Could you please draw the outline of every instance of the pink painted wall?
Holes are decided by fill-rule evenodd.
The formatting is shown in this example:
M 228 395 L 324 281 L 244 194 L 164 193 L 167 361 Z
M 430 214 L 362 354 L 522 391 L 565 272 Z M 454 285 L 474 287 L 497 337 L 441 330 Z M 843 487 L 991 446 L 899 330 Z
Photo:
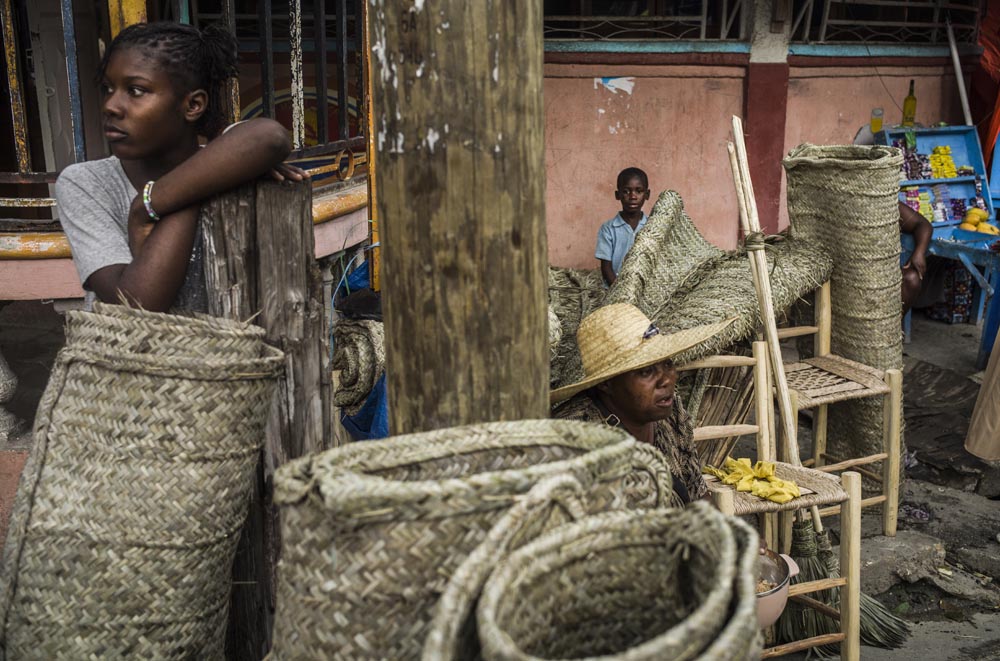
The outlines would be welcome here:
M 869 67 L 793 67 L 790 71 L 785 140 L 785 153 L 801 143 L 824 144 L 850 144 L 859 128 L 870 120 L 871 108 L 882 107 L 884 111 L 884 123 L 887 127 L 901 122 L 901 108 L 908 91 L 909 80 L 914 79 L 918 123 L 929 125 L 942 121 L 959 124 L 964 122 L 952 67 Z M 785 191 L 785 182 L 783 177 L 779 227 L 783 229 L 788 225 Z
M 631 165 L 644 169 L 650 177 L 651 200 L 644 209 L 648 214 L 658 193 L 671 188 L 682 194 L 688 213 L 707 239 L 724 248 L 734 248 L 738 219 L 726 148 L 731 116 L 743 112 L 744 67 L 669 66 L 617 66 L 547 64 L 545 68 L 546 159 L 547 179 L 546 211 L 550 262 L 558 266 L 597 268 L 594 250 L 598 226 L 621 210 L 613 195 L 618 171 Z M 594 80 L 603 77 L 634 77 L 632 92 L 610 90 Z

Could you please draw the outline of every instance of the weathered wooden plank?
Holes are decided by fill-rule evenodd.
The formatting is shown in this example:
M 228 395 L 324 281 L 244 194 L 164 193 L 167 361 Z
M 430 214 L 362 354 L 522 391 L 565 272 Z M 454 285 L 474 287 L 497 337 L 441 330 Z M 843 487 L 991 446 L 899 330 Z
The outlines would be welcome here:
M 325 449 L 324 430 L 329 428 L 329 377 L 324 362 L 329 352 L 321 274 L 314 258 L 314 239 L 311 212 L 311 187 L 309 182 L 283 183 L 261 181 L 256 189 L 258 270 L 261 275 L 259 290 L 260 325 L 267 331 L 268 341 L 286 353 L 286 372 L 284 380 L 280 383 L 269 423 L 270 458 L 276 466 L 305 453 Z
M 203 206 L 201 221 L 210 312 L 221 317 L 252 320 L 265 329 L 268 341 L 286 353 L 286 369 L 273 404 L 250 510 L 243 530 L 234 565 L 226 653 L 228 659 L 261 659 L 269 649 L 274 609 L 275 574 L 279 545 L 277 514 L 271 500 L 273 471 L 278 465 L 305 452 L 322 449 L 329 424 L 329 380 L 325 363 L 328 355 L 325 312 L 320 275 L 315 261 L 310 183 L 282 183 L 261 181 L 220 196 Z
M 393 433 L 420 431 L 479 421 L 545 417 L 548 412 L 548 362 L 546 332 L 547 263 L 544 202 L 541 0 L 484 3 L 455 0 L 390 2 L 375 0 L 370 8 L 374 126 L 377 134 L 378 212 L 383 249 L 382 278 L 390 423 Z

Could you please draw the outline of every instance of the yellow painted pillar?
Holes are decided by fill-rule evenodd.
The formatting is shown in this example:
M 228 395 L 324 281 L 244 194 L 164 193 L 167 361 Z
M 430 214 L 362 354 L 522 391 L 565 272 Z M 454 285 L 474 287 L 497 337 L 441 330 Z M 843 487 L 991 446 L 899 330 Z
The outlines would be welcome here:
M 128 26 L 136 23 L 145 22 L 147 19 L 145 0 L 108 0 L 108 6 L 112 39 L 123 29 Z

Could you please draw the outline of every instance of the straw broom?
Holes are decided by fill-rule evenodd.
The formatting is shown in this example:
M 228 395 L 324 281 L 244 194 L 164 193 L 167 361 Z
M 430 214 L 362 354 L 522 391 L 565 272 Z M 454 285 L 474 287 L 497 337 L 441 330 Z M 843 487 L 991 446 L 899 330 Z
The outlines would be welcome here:
M 794 418 L 790 395 L 781 358 L 766 262 L 760 250 L 748 250 L 772 369 L 778 394 L 779 409 L 789 462 L 796 466 L 801 466 L 797 437 L 797 422 Z M 800 573 L 795 582 L 807 582 L 824 578 L 840 577 L 839 564 L 834 557 L 828 536 L 823 528 L 817 506 L 811 508 L 812 526 L 801 518 L 793 528 L 793 557 L 800 566 Z M 761 232 L 748 164 L 741 120 L 734 115 L 732 122 L 735 143 L 727 143 L 740 210 L 740 221 L 745 236 Z M 899 646 L 908 634 L 908 625 L 887 611 L 881 603 L 862 593 L 860 620 L 862 642 L 883 647 Z M 824 630 L 823 619 L 832 624 L 831 619 L 816 611 L 815 616 L 786 620 L 793 628 L 801 622 L 806 637 L 828 632 Z M 839 600 L 833 591 L 818 593 L 818 607 L 827 606 Z M 824 562 L 820 560 L 819 545 L 829 549 Z M 802 632 L 787 632 L 791 639 L 803 638 Z M 795 550 L 799 550 L 800 556 L 795 558 Z

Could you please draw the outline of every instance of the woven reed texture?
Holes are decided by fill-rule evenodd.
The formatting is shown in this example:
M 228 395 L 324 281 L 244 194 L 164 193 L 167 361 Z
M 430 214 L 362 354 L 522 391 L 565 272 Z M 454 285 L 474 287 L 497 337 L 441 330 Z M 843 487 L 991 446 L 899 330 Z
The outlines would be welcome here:
M 884 378 L 884 373 L 871 367 L 837 356 L 828 356 L 808 358 L 803 361 L 785 365 L 787 380 L 790 389 L 795 390 L 798 395 L 798 405 L 800 409 L 808 409 L 822 404 L 887 394 L 891 390 Z
M 680 195 L 674 191 L 664 191 L 653 206 L 646 226 L 639 233 L 608 294 L 607 303 L 629 303 L 639 308 L 654 321 L 663 320 L 666 304 L 726 257 L 726 253 L 705 240 L 686 213 Z M 727 318 L 721 316 L 717 321 Z
M 725 658 L 703 654 L 728 629 L 749 631 L 756 618 L 754 595 L 735 590 L 737 568 L 747 566 L 740 558 L 758 552 L 751 532 L 752 545 L 739 550 L 729 519 L 701 501 L 683 509 L 606 513 L 565 525 L 525 545 L 501 561 L 485 584 L 476 614 L 484 660 L 499 661 L 601 657 L 620 660 Z M 737 650 L 737 658 L 745 658 L 750 645 L 757 646 L 756 637 L 750 634 L 747 648 Z
M 663 462 L 650 462 L 651 453 L 638 452 L 636 441 L 623 432 L 606 426 L 559 420 L 539 420 L 473 425 L 350 445 L 293 461 L 279 468 L 275 475 L 275 502 L 281 506 L 282 544 L 272 658 L 278 659 L 419 659 L 436 602 L 458 565 L 482 542 L 493 525 L 519 497 L 544 478 L 569 472 L 585 486 L 588 513 L 645 504 L 668 505 L 672 496 L 671 477 Z
M 345 409 L 348 415 L 356 414 L 383 373 L 385 368 L 384 331 L 383 323 L 379 321 L 340 319 L 334 327 L 334 352 L 331 364 L 331 370 L 340 370 L 339 385 L 333 396 L 334 405 Z
M 608 293 L 599 270 L 569 269 L 554 267 L 549 267 L 549 300 L 550 306 L 560 320 L 561 334 L 559 343 L 550 367 L 550 384 L 553 389 L 579 380 L 584 375 L 576 339 L 577 330 L 583 318 L 603 304 Z
M 554 309 L 553 304 L 548 304 L 548 332 L 550 355 L 550 364 L 555 361 L 558 355 L 559 346 L 562 336 L 562 329 L 560 320 Z
M 470 661 L 481 658 L 474 617 L 475 606 L 485 581 L 500 559 L 546 532 L 563 523 L 580 520 L 585 516 L 585 490 L 578 480 L 567 473 L 544 479 L 506 512 L 490 530 L 487 537 L 457 568 L 435 608 L 434 618 L 423 649 L 422 661 Z M 644 460 L 651 466 L 660 467 L 661 475 L 668 475 L 668 470 L 659 451 L 646 444 L 638 444 L 635 451 L 646 455 Z M 681 508 L 685 504 L 677 497 L 668 504 L 672 507 Z M 641 503 L 651 508 L 657 506 L 656 502 Z
M 244 521 L 275 380 L 283 365 L 282 353 L 263 344 L 261 330 L 222 320 L 191 319 L 97 304 L 94 313 L 72 312 L 67 315 L 67 343 L 58 356 L 36 416 L 33 447 L 19 485 L 0 576 L 0 616 L 3 655 L 10 659 L 155 658 L 222 658 L 232 563 L 240 529 Z
M 847 499 L 847 495 L 836 476 L 811 469 L 804 468 L 781 462 L 775 462 L 775 475 L 781 479 L 794 481 L 799 487 L 811 490 L 812 494 L 804 494 L 783 504 L 776 503 L 753 495 L 748 492 L 738 492 L 731 486 L 712 479 L 707 482 L 710 492 L 729 490 L 734 492 L 735 505 L 734 513 L 739 516 L 769 512 L 791 511 L 816 506 L 823 506 L 837 504 Z
M 902 157 L 898 149 L 889 147 L 817 146 L 805 144 L 793 149 L 783 162 L 788 182 L 788 207 L 794 236 L 823 246 L 835 262 L 831 277 L 832 353 L 881 370 L 902 368 L 899 218 L 897 200 Z M 830 409 L 828 446 L 832 455 L 846 457 L 865 456 L 882 451 L 882 401 L 878 398 L 833 404 Z

